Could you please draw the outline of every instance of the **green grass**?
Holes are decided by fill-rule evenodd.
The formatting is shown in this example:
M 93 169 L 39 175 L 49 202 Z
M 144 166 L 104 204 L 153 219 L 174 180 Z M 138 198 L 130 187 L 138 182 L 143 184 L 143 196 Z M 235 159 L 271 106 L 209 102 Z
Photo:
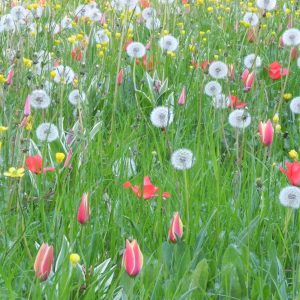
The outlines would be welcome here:
M 241 25 L 235 31 L 235 25 L 243 18 L 247 5 L 234 1 L 206 2 L 202 5 L 190 4 L 191 12 L 186 14 L 181 1 L 175 0 L 173 5 L 167 6 L 151 1 L 160 15 L 161 27 L 151 34 L 132 11 L 122 15 L 109 8 L 108 2 L 98 1 L 100 10 L 106 14 L 107 28 L 111 34 L 109 44 L 102 58 L 92 37 L 84 51 L 84 58 L 81 62 L 71 59 L 72 45 L 67 39 L 72 35 L 81 34 L 89 36 L 102 26 L 81 21 L 74 27 L 54 36 L 45 29 L 34 36 L 24 29 L 11 33 L 0 33 L 0 74 L 7 76 L 9 67 L 13 64 L 14 74 L 12 85 L 0 84 L 0 126 L 7 126 L 8 130 L 0 134 L 1 147 L 0 206 L 0 299 L 299 299 L 300 272 L 299 267 L 300 242 L 299 211 L 294 209 L 288 223 L 289 210 L 279 203 L 279 191 L 289 183 L 277 166 L 290 159 L 287 152 L 292 149 L 299 150 L 299 119 L 290 112 L 289 103 L 284 101 L 277 110 L 283 94 L 291 92 L 293 97 L 299 96 L 299 70 L 295 60 L 291 60 L 289 77 L 276 81 L 269 79 L 267 69 L 269 64 L 277 60 L 286 68 L 289 64 L 289 50 L 278 48 L 278 39 L 286 29 L 289 16 L 293 18 L 295 28 L 299 28 L 299 13 L 289 1 L 277 1 L 277 10 L 269 17 L 260 17 L 259 39 L 250 44 L 245 37 L 248 29 Z M 43 87 L 46 80 L 52 81 L 49 70 L 44 70 L 40 76 L 23 64 L 23 57 L 35 61 L 35 52 L 47 50 L 64 65 L 71 66 L 77 76 L 79 89 L 86 93 L 87 99 L 77 110 L 68 102 L 68 95 L 73 88 L 72 84 L 53 84 L 50 95 L 52 102 L 48 110 L 31 109 L 32 131 L 20 127 L 25 99 L 32 90 Z M 211 98 L 204 94 L 204 85 L 213 78 L 199 68 L 191 68 L 191 61 L 216 60 L 235 65 L 235 80 L 220 80 L 225 95 L 237 95 L 241 101 L 247 102 L 252 121 L 248 128 L 238 131 L 229 125 L 228 118 L 232 108 L 216 109 L 211 105 Z M 142 59 L 137 66 L 120 45 L 126 38 L 129 21 L 133 24 L 133 39 L 146 45 L 151 39 L 150 56 L 154 56 L 154 68 L 147 71 L 152 78 L 155 72 L 161 81 L 167 80 L 167 88 L 161 96 L 154 95 L 148 85 Z M 136 239 L 144 256 L 144 263 L 141 273 L 135 278 L 128 277 L 122 266 L 122 255 L 126 239 Z M 37 148 L 43 156 L 44 166 L 54 165 L 57 171 L 36 175 L 27 170 L 21 179 L 4 177 L 3 173 L 11 167 L 24 167 L 26 156 L 37 154 Z M 44 242 L 53 245 L 55 254 L 51 278 L 43 282 L 36 279 L 33 267 L 39 246 Z M 123 188 L 123 183 L 130 180 L 133 185 L 141 185 L 145 176 L 150 176 L 153 184 L 172 195 L 168 200 L 159 196 L 150 200 L 139 199 L 130 189 Z M 174 96 L 174 121 L 165 132 L 155 127 L 150 123 L 150 113 L 155 106 L 166 104 Z M 263 64 L 257 71 L 254 87 L 246 94 L 240 76 L 244 69 L 243 58 L 251 52 L 261 56 Z M 273 144 L 268 151 L 260 142 L 257 130 L 259 122 L 272 118 L 275 112 L 279 113 L 281 132 L 276 132 Z M 54 1 L 50 1 L 49 8 L 37 22 L 42 29 L 50 19 L 59 22 L 65 14 L 74 17 L 74 9 L 80 3 L 74 0 L 61 3 L 61 9 L 54 10 Z M 170 162 L 171 153 L 180 148 L 190 148 L 196 158 L 193 167 L 185 172 L 175 170 Z M 70 170 L 55 162 L 55 152 L 67 152 L 64 136 L 73 126 L 76 131 Z M 38 141 L 35 131 L 41 122 L 53 122 L 59 129 L 61 138 L 49 144 Z M 162 52 L 158 44 L 159 36 L 163 35 L 163 29 L 179 39 L 179 47 L 174 58 Z M 177 210 L 180 214 L 184 227 L 182 240 L 174 245 L 167 240 L 171 218 Z M 91 211 L 90 221 L 83 225 L 77 223 L 77 212 L 83 192 L 88 192 Z M 128 179 L 126 166 L 121 166 L 119 177 L 112 173 L 112 164 L 125 157 L 135 158 L 137 174 Z M 78 253 L 82 259 L 76 267 L 69 264 L 70 253 Z M 176 105 L 183 86 L 187 89 L 186 105 Z M 124 69 L 123 85 L 116 85 L 115 80 L 120 68 Z M 4 53 L 9 47 L 17 51 L 12 63 Z M 186 198 L 190 204 L 190 220 L 187 228 Z M 284 3 L 292 10 L 289 14 L 284 13 L 282 7 Z M 1 15 L 10 11 L 9 6 L 1 6 Z M 176 7 L 182 8 L 182 13 L 171 12 Z M 98 124 L 93 139 L 89 133 Z M 214 7 L 214 13 L 207 13 L 208 7 Z M 116 32 L 122 33 L 120 38 L 115 37 Z M 274 44 L 268 41 L 273 34 Z

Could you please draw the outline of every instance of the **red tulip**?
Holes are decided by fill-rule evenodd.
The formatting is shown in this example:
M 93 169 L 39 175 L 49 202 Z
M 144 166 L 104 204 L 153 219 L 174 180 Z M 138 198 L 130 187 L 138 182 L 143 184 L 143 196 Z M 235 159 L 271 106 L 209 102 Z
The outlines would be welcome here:
M 248 103 L 242 102 L 240 102 L 239 98 L 237 96 L 231 95 L 232 96 L 228 96 L 228 97 L 230 101 L 229 107 L 230 106 L 232 108 L 243 108 L 248 105 L 246 104 Z
M 182 237 L 183 233 L 183 225 L 178 212 L 177 212 L 175 213 L 174 214 L 171 223 L 171 225 L 169 231 L 169 239 L 172 243 L 176 243 L 179 237 L 179 239 Z
M 284 76 L 288 75 L 289 71 L 287 68 L 282 68 L 281 64 L 279 62 L 275 61 L 269 65 L 269 77 L 274 80 L 277 80 Z
M 244 85 L 245 91 L 249 91 L 252 87 L 254 82 L 255 76 L 255 75 L 254 71 L 250 72 L 249 71 L 248 69 L 245 69 L 242 74 L 242 80 L 244 83 Z
M 140 198 L 142 197 L 146 200 L 158 196 L 157 191 L 158 193 L 159 188 L 155 186 L 151 183 L 150 179 L 147 175 L 145 178 L 144 176 L 144 185 L 142 189 L 141 187 L 134 185 L 136 186 L 132 186 L 132 185 L 129 181 L 124 183 L 123 186 L 125 188 L 131 188 L 134 193 Z M 169 198 L 170 196 L 171 195 L 167 192 L 163 192 L 162 195 L 165 198 Z
M 266 123 L 262 122 L 259 123 L 259 128 L 260 139 L 263 144 L 267 146 L 271 145 L 273 141 L 274 133 L 274 129 L 271 121 L 269 119 Z
M 34 270 L 37 278 L 38 278 L 42 281 L 43 281 L 47 279 L 51 271 L 54 253 L 54 251 L 53 246 L 49 246 L 47 243 L 43 243 L 40 248 L 36 257 L 34 265 Z
M 37 154 L 38 155 L 32 156 L 28 156 L 25 161 L 28 169 L 30 171 L 33 173 L 37 174 L 44 173 L 48 171 L 55 171 L 55 168 L 51 167 L 47 167 L 43 168 L 42 165 L 43 165 L 42 158 L 41 156 Z
M 81 49 L 77 47 L 76 47 L 72 50 L 71 55 L 73 60 L 81 61 L 83 57 L 83 55 Z
M 78 210 L 77 219 L 80 224 L 85 224 L 90 218 L 90 210 L 88 202 L 88 193 L 84 193 L 82 196 L 81 202 Z
M 185 104 L 186 96 L 186 90 L 184 86 L 183 88 L 180 95 L 178 102 L 179 105 L 183 105 Z
M 123 255 L 123 265 L 125 269 L 129 276 L 133 277 L 139 274 L 143 266 L 143 255 L 136 240 L 131 241 L 130 243 L 127 239 L 126 242 L 126 246 Z
M 291 162 L 286 162 L 285 165 L 287 170 L 286 170 L 281 167 L 279 168 L 281 172 L 285 174 L 288 178 L 289 181 L 292 185 L 300 187 L 300 163 L 295 161 L 296 162 L 289 163 Z

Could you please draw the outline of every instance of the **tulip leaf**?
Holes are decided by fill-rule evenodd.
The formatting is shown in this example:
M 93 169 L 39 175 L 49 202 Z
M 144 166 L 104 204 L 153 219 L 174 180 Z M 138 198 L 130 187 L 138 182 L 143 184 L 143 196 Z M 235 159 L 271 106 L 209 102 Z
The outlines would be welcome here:
M 69 242 L 65 235 L 64 237 L 63 235 L 62 245 L 56 261 L 55 268 L 55 272 L 57 272 L 59 268 L 60 268 L 64 261 L 66 256 L 69 252 Z
M 208 269 L 208 264 L 206 259 L 202 259 L 197 265 L 191 276 L 191 280 L 190 287 L 191 289 L 196 288 L 201 288 L 202 290 L 206 290 L 208 279 L 209 270 Z

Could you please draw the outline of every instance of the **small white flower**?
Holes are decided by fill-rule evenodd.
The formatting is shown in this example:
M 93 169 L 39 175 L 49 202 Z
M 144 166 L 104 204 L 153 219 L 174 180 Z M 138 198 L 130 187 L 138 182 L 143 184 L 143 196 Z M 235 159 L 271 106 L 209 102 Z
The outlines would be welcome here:
M 59 136 L 58 128 L 53 124 L 51 123 L 41 123 L 36 130 L 36 134 L 38 139 L 41 141 L 51 142 L 57 139 Z
M 213 106 L 217 109 L 226 108 L 230 105 L 230 101 L 228 97 L 227 98 L 224 94 L 220 94 L 213 97 Z
M 241 109 L 237 109 L 230 113 L 229 118 L 229 122 L 232 127 L 237 128 L 243 129 L 247 127 L 251 124 L 251 117 L 249 113 L 245 110 Z
M 175 51 L 177 48 L 179 44 L 178 39 L 171 35 L 167 35 L 160 38 L 159 42 L 159 46 L 160 46 L 162 50 L 167 51 Z
M 253 68 L 254 66 L 254 64 L 257 68 L 261 66 L 262 62 L 260 57 L 253 53 L 254 54 L 251 54 L 247 55 L 244 59 L 244 64 L 246 68 Z
M 128 157 L 124 157 L 114 162 L 112 167 L 112 171 L 115 176 L 118 177 L 121 175 L 127 178 L 134 176 L 137 174 L 136 165 L 134 159 Z
M 295 114 L 300 114 L 300 96 L 293 98 L 291 102 L 290 103 L 290 107 L 291 111 Z
M 44 90 L 34 90 L 30 95 L 30 104 L 33 108 L 40 109 L 45 109 L 50 106 L 51 100 L 50 98 Z
M 94 37 L 96 42 L 101 44 L 102 43 L 108 43 L 109 41 L 109 37 L 107 35 L 105 30 L 102 29 L 96 32 Z
M 298 187 L 292 186 L 287 186 L 281 190 L 279 197 L 280 202 L 283 206 L 292 208 L 297 209 L 300 207 L 300 190 Z
M 159 28 L 161 23 L 159 22 L 161 21 L 157 18 L 149 18 L 148 20 L 147 18 L 145 25 L 148 30 L 155 30 Z
M 248 13 L 245 14 L 243 18 L 244 21 L 248 23 L 253 27 L 257 25 L 259 21 L 259 19 L 257 15 L 258 14 L 248 12 Z
M 268 11 L 274 10 L 276 6 L 276 0 L 256 0 L 256 4 L 260 9 L 264 9 Z
M 131 57 L 135 58 L 139 58 L 143 57 L 146 53 L 146 49 L 144 45 L 142 43 L 138 42 L 133 42 L 128 45 L 126 50 L 128 55 Z
M 183 170 L 190 169 L 192 166 L 194 162 L 194 156 L 191 150 L 182 148 L 184 149 L 181 149 L 177 150 L 172 154 L 171 159 L 171 163 L 175 169 L 179 170 Z
M 156 17 L 156 11 L 155 9 L 151 7 L 149 7 L 145 8 L 142 12 L 142 16 L 144 20 L 146 20 L 151 19 Z
M 221 79 L 226 77 L 228 72 L 228 66 L 224 63 L 220 61 L 215 61 L 210 64 L 209 69 L 208 71 L 210 76 L 216 79 Z
M 222 86 L 216 81 L 211 81 L 209 82 L 205 85 L 204 90 L 205 94 L 212 97 L 213 96 L 219 95 L 222 91 Z
M 283 43 L 287 46 L 298 46 L 300 43 L 300 30 L 293 28 L 289 28 L 291 29 L 288 29 L 283 33 L 282 38 Z
M 75 78 L 75 74 L 73 70 L 68 66 L 65 66 L 61 65 L 57 67 L 56 67 L 54 71 L 55 71 L 56 75 L 55 74 L 54 81 L 57 83 L 69 83 L 73 82 L 74 78 Z
M 72 93 L 70 93 L 68 98 L 70 103 L 75 106 L 76 106 L 80 103 L 85 101 L 86 97 L 85 93 L 83 92 L 79 92 L 79 90 L 77 89 L 74 90 L 70 92 Z
M 167 107 L 163 106 L 159 106 L 155 108 L 154 108 L 151 113 L 150 118 L 151 121 L 154 126 L 160 128 L 165 128 L 170 125 L 173 121 L 174 115 L 172 110 Z

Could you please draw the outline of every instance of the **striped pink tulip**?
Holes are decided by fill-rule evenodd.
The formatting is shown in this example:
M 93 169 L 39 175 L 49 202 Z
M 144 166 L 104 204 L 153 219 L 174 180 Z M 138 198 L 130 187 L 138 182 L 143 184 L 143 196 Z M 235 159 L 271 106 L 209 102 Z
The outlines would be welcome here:
M 252 87 L 254 82 L 255 76 L 255 75 L 254 71 L 250 72 L 248 71 L 250 70 L 246 69 L 243 72 L 241 78 L 242 76 L 242 82 L 243 80 L 244 84 L 245 91 L 249 91 Z
M 130 243 L 127 239 L 126 242 L 126 246 L 123 255 L 123 265 L 125 269 L 129 276 L 133 277 L 137 276 L 140 272 L 143 266 L 143 255 L 136 240 L 131 241 Z
M 171 224 L 169 231 L 169 239 L 172 243 L 176 243 L 178 239 L 179 239 L 182 237 L 183 233 L 183 225 L 178 212 L 175 212 L 172 219 Z
M 82 196 L 81 202 L 78 210 L 77 219 L 80 224 L 85 224 L 90 218 L 90 210 L 88 202 L 88 193 L 84 193 Z
M 269 120 L 266 122 L 260 122 L 258 128 L 261 142 L 265 145 L 268 146 L 272 144 L 274 135 L 274 129 L 271 121 Z
M 180 105 L 184 105 L 186 100 L 186 89 L 187 88 L 183 87 L 179 98 L 178 103 Z
M 47 243 L 43 243 L 40 248 L 36 257 L 34 265 L 34 270 L 37 278 L 43 281 L 47 279 L 51 271 L 54 253 L 54 251 L 53 246 L 49 246 Z

